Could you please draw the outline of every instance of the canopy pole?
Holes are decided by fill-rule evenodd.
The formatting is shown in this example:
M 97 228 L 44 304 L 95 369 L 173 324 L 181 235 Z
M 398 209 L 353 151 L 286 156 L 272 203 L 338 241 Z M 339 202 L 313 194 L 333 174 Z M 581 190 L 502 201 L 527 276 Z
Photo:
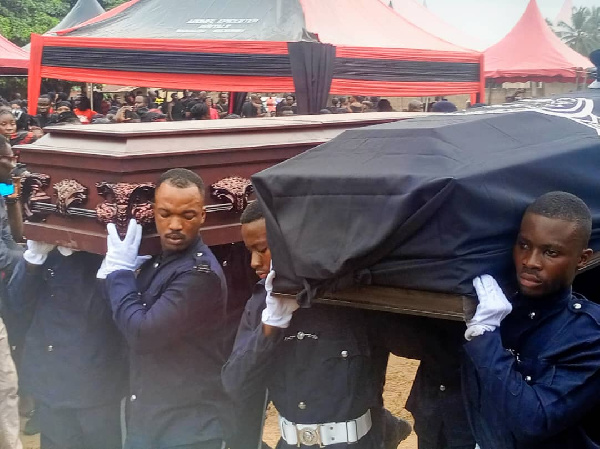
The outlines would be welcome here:
M 484 55 L 482 52 L 480 59 L 480 75 L 479 96 L 478 103 L 485 103 L 485 91 L 486 83 L 485 70 L 484 59 Z M 491 98 L 491 94 L 490 92 L 490 96 Z
M 578 67 L 576 70 L 575 68 L 576 76 L 576 91 L 578 91 L 580 86 L 579 82 L 580 80 L 580 73 Z
M 490 80 L 490 84 L 488 90 L 488 100 L 487 104 L 489 105 L 493 104 L 491 103 L 492 99 L 492 90 L 494 83 L 494 81 L 492 80 Z

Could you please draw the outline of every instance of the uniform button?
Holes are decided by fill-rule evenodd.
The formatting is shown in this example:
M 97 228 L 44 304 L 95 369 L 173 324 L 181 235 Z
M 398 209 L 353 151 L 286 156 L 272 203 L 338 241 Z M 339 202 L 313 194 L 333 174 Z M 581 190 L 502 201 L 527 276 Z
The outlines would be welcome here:
M 137 396 L 134 394 L 133 393 L 130 397 L 130 401 L 133 402 L 137 399 Z
M 48 272 L 51 277 L 54 277 L 54 271 L 52 269 L 48 269 Z
M 50 297 L 53 298 L 56 296 L 53 294 L 51 294 Z
M 305 410 L 306 408 L 306 404 L 304 402 L 300 402 L 298 405 L 298 408 L 302 410 Z
M 153 265 L 154 268 L 158 268 L 159 267 L 159 263 L 157 262 L 156 261 Z
M 341 357 L 343 358 L 347 358 L 348 356 L 348 351 L 344 350 L 342 351 L 341 352 Z
M 144 306 L 142 307 L 146 307 L 147 305 L 148 304 L 144 302 L 142 305 Z
M 201 252 L 199 252 L 197 253 L 196 254 L 197 257 L 202 257 L 203 255 L 203 253 Z
M 445 385 L 440 385 L 439 390 L 443 392 L 447 389 L 446 388 Z
M 50 352 L 54 351 L 53 350 L 53 346 L 51 345 L 50 345 L 47 347 L 47 351 Z
M 529 316 L 530 319 L 534 319 L 536 315 L 536 313 L 534 312 L 530 312 L 528 316 Z
M 223 261 L 222 265 L 223 267 L 227 267 L 228 266 L 228 262 L 227 261 Z
M 528 383 L 530 383 L 532 380 L 531 376 L 525 376 L 525 381 Z
M 577 310 L 581 309 L 582 305 L 579 303 L 575 303 L 573 306 L 573 308 Z
M 302 332 L 298 332 L 297 335 L 297 339 L 299 340 L 303 340 L 305 338 L 305 334 Z

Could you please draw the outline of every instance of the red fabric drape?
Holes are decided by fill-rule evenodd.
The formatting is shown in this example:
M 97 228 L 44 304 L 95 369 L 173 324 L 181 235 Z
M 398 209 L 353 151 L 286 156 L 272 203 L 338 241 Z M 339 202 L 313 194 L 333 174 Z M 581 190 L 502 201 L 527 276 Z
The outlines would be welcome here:
M 370 96 L 396 96 L 400 97 L 421 96 L 436 96 L 456 94 L 469 94 L 475 92 L 479 92 L 480 86 L 479 82 L 464 83 L 460 82 L 391 82 L 370 81 L 349 79 L 337 79 L 333 78 L 330 94 L 360 94 Z
M 41 88 L 41 64 L 43 48 L 43 37 L 36 34 L 31 34 L 31 40 L 28 85 L 28 106 L 29 114 L 34 115 L 37 113 L 37 101 L 39 97 Z
M 232 90 L 238 92 L 254 91 L 265 92 L 280 92 L 293 91 L 294 86 L 292 77 L 236 76 L 216 75 L 182 74 L 137 72 L 117 71 L 93 69 L 81 69 L 57 67 L 49 67 L 43 66 L 41 70 L 41 77 L 63 79 L 81 82 L 90 82 L 119 85 L 154 86 L 165 88 L 183 90 L 227 91 Z

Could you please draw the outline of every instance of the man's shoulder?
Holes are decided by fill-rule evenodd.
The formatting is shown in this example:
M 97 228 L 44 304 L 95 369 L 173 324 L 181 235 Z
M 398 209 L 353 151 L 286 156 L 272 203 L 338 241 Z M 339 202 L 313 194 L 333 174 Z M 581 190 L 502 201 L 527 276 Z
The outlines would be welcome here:
M 582 295 L 575 293 L 574 292 L 568 302 L 567 308 L 570 313 L 583 318 L 587 318 L 590 322 L 594 324 L 600 329 L 600 305 L 589 300 Z

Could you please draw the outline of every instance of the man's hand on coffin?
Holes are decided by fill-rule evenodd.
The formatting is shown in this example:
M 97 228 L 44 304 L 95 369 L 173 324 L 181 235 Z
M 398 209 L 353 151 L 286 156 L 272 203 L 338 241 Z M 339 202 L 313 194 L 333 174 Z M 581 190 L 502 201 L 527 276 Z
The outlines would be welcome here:
M 281 328 L 288 328 L 292 318 L 292 314 L 299 308 L 297 301 L 293 299 L 275 297 L 272 295 L 273 287 L 273 280 L 276 275 L 275 271 L 271 270 L 268 275 L 265 282 L 266 298 L 266 307 L 262 313 L 262 321 L 264 325 Z
M 111 223 L 107 225 L 108 236 L 107 237 L 107 251 L 105 259 L 105 271 L 106 275 L 119 270 L 137 271 L 138 265 L 138 254 L 142 236 L 142 227 L 133 218 L 129 223 L 126 235 L 123 240 L 120 239 L 115 225 Z
M 473 280 L 473 284 L 477 294 L 479 301 L 476 312 L 472 319 L 466 321 L 467 329 L 465 333 L 465 338 L 469 341 L 473 338 L 482 335 L 483 333 L 493 331 L 500 326 L 501 321 L 512 311 L 512 305 L 507 299 L 502 290 L 494 278 L 489 275 L 483 275 Z
M 45 262 L 47 258 L 49 253 L 55 248 L 55 245 L 37 241 L 31 240 L 27 240 L 27 248 L 23 255 L 25 261 L 33 265 L 41 265 Z

